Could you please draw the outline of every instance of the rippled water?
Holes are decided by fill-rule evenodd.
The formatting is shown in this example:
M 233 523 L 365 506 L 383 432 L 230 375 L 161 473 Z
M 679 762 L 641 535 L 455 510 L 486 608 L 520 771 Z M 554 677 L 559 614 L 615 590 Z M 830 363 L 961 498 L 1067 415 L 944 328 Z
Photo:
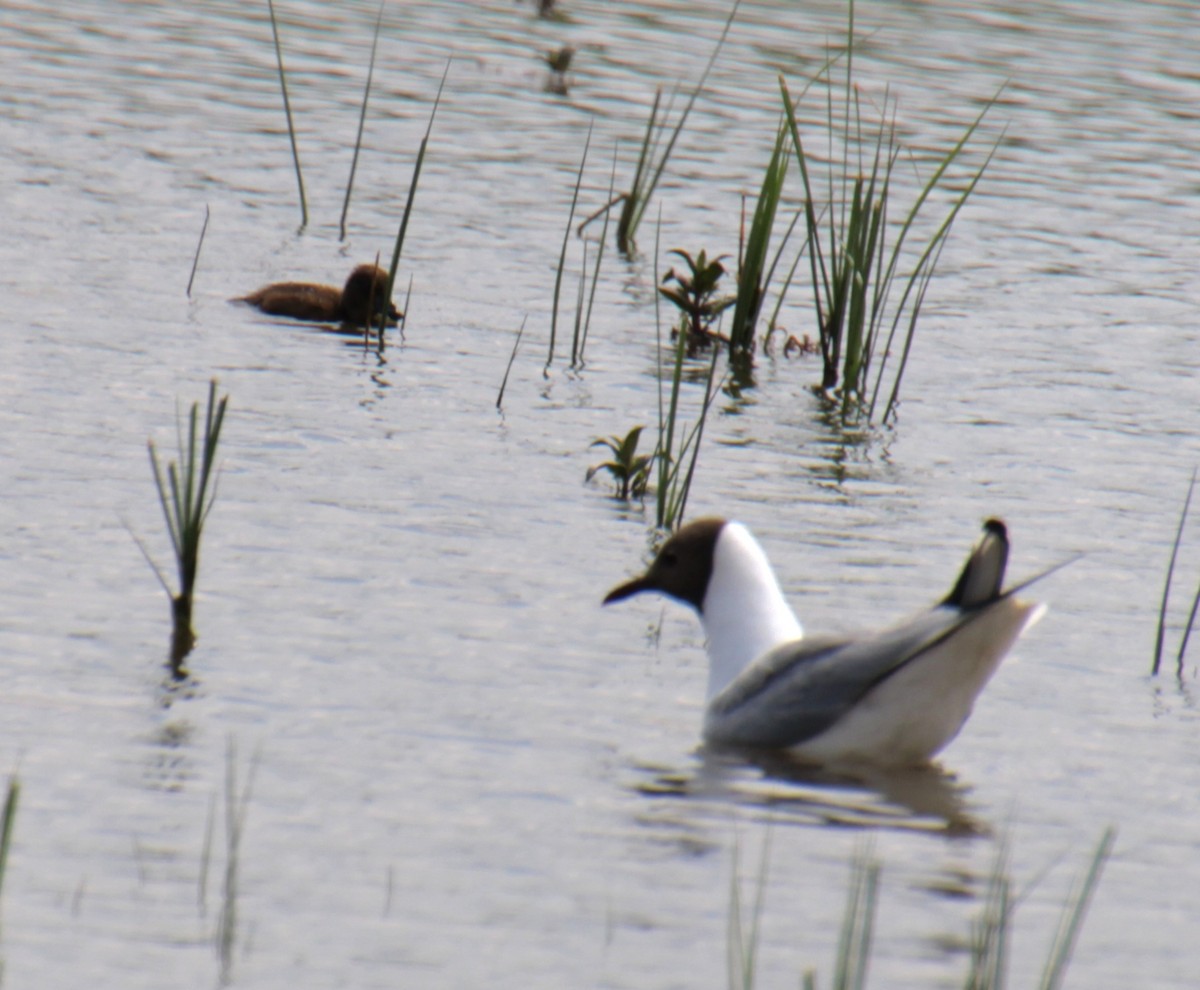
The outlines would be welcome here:
M 213 940 L 223 892 L 226 746 L 234 741 L 239 785 L 254 765 L 238 871 L 237 927 L 226 975 L 236 986 L 723 986 L 730 876 L 738 848 L 750 898 L 760 845 L 771 835 L 758 985 L 794 985 L 807 967 L 830 973 L 851 854 L 866 833 L 885 868 L 870 986 L 960 986 L 967 962 L 959 946 L 980 904 L 998 833 L 1008 832 L 1019 887 L 1051 868 L 1018 907 L 1011 984 L 1029 986 L 1047 953 L 1060 904 L 1106 824 L 1120 832 L 1071 966 L 1071 986 L 1193 986 L 1200 807 L 1193 680 L 1147 679 L 1161 584 L 1188 476 L 1200 457 L 1195 223 L 1200 83 L 1191 50 L 1200 15 L 1191 5 L 1102 3 L 859 4 L 858 78 L 877 105 L 890 87 L 905 140 L 918 152 L 944 147 L 1003 84 L 981 142 L 1002 138 L 996 160 L 956 226 L 926 311 L 897 426 L 862 441 L 829 424 L 812 392 L 813 360 L 759 358 L 756 387 L 723 400 L 706 438 L 690 511 L 736 515 L 758 531 L 809 629 L 832 631 L 890 619 L 942 593 L 986 514 L 1009 520 L 1016 577 L 1085 550 L 1088 556 L 1040 588 L 1053 609 L 997 676 L 936 774 L 844 785 L 696 753 L 705 665 L 695 620 L 652 601 L 601 612 L 600 595 L 640 564 L 650 520 L 583 482 L 592 440 L 655 417 L 652 229 L 633 263 L 606 257 L 584 371 L 568 373 L 562 353 L 543 376 L 555 266 L 585 132 L 595 127 L 581 211 L 604 202 L 614 141 L 629 161 L 655 86 L 695 80 L 727 13 L 722 4 L 564 2 L 566 20 L 536 20 L 529 4 L 389 4 L 346 245 L 336 239 L 376 7 L 288 1 L 277 4 L 312 220 L 302 234 L 266 10 L 240 4 L 9 4 L 0 41 L 0 281 L 6 295 L 0 337 L 0 657 L 0 751 L 24 786 L 1 903 L 6 986 L 212 986 L 222 975 Z M 746 1 L 663 183 L 662 246 L 735 252 L 741 195 L 756 189 L 778 116 L 777 73 L 802 81 L 843 35 L 844 4 Z M 163 691 L 168 604 L 125 524 L 169 561 L 144 444 L 172 445 L 175 407 L 201 398 L 211 375 L 231 394 L 220 489 L 202 557 L 193 686 Z M 404 254 L 414 287 L 405 342 L 378 357 L 318 331 L 276 323 L 226 301 L 270 279 L 341 280 L 351 265 L 390 248 L 434 95 L 452 57 Z M 568 96 L 546 93 L 542 53 L 565 43 L 578 48 Z M 499 415 L 493 405 L 517 327 L 527 330 Z M 213 214 L 190 301 L 184 291 L 206 205 Z M 1182 588 L 1194 588 L 1200 535 L 1192 528 L 1181 558 Z M 801 294 L 783 310 L 789 330 L 813 332 Z

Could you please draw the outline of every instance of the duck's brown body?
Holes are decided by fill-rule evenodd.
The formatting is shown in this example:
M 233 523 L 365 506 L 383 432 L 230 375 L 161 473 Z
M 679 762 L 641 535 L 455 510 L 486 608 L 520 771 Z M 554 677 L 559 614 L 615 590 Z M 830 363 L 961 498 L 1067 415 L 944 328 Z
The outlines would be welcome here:
M 402 316 L 390 300 L 385 298 L 388 274 L 376 265 L 366 264 L 355 268 L 342 289 L 328 285 L 300 282 L 272 283 L 234 301 L 246 302 L 267 314 L 314 322 L 345 323 L 363 326 L 378 319 L 379 314 L 386 312 L 389 323 L 394 323 Z

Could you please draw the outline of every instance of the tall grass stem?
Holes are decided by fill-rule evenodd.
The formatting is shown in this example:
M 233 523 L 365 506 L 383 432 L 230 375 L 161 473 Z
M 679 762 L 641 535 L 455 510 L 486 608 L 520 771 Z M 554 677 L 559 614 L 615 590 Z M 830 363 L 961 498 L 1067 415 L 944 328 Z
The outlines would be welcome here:
M 339 240 L 345 241 L 346 231 L 346 223 L 361 146 L 372 83 L 377 51 L 377 47 L 385 4 L 381 1 L 375 25 L 368 70 L 361 108 L 353 155 L 339 225 Z
M 1150 676 L 1156 676 L 1159 670 L 1163 652 L 1170 591 L 1179 550 L 1197 479 L 1197 470 L 1194 469 L 1191 478 L 1180 517 L 1168 564 L 1160 607 L 1154 658 Z M 1182 662 L 1182 650 L 1179 661 Z
M 425 156 L 444 88 L 452 62 L 448 60 L 439 84 L 425 133 L 420 142 L 411 180 L 389 267 L 388 278 L 384 300 L 391 300 L 400 258 Z M 379 328 L 381 340 L 387 323 L 387 304 L 380 311 Z M 404 312 L 407 318 L 407 307 Z
M 225 814 L 226 859 L 222 895 L 222 905 L 215 936 L 215 943 L 220 963 L 220 986 L 228 986 L 232 981 L 233 951 L 237 930 L 237 904 L 241 845 L 249 802 L 258 765 L 261 758 L 261 749 L 256 749 L 250 761 L 243 787 L 239 796 L 237 785 L 237 750 L 233 737 L 228 737 L 226 747 Z
M 268 0 L 268 4 L 283 100 L 300 200 L 302 215 L 301 231 L 308 225 L 308 214 L 305 190 L 288 90 L 276 16 L 273 0 Z
M 502 412 L 502 402 L 509 377 L 527 321 L 527 317 L 524 317 L 517 333 L 513 346 L 498 393 L 496 404 L 496 409 Z
M 195 252 L 186 291 L 187 298 L 191 298 L 192 289 L 200 255 L 210 218 L 210 207 L 206 203 L 205 212 L 205 216 Z
M 693 479 L 707 416 L 716 393 L 714 386 L 720 349 L 714 346 L 705 387 L 705 393 L 696 421 L 689 432 L 684 433 L 676 451 L 675 439 L 678 423 L 683 368 L 688 347 L 688 334 L 685 328 L 677 334 L 674 349 L 669 398 L 664 405 L 662 356 L 664 351 L 659 295 L 655 295 L 656 347 L 658 366 L 658 436 L 655 454 L 658 466 L 655 503 L 657 528 L 673 531 L 683 518 Z M 661 284 L 658 269 L 661 227 L 661 209 L 656 231 L 655 256 L 655 285 Z M 680 472 L 686 459 L 686 471 Z
M 10 851 L 20 793 L 20 781 L 14 772 L 8 780 L 2 815 L 0 819 L 0 892 L 2 894 L 8 858 Z
M 749 233 L 739 260 L 737 299 L 733 311 L 729 335 L 731 353 L 752 351 L 755 343 L 755 331 L 766 288 L 765 276 L 769 277 L 767 260 L 770 238 L 787 173 L 786 127 L 780 127 L 756 203 Z M 779 253 L 769 267 L 772 272 L 778 260 Z
M 564 232 L 556 274 L 552 300 L 552 311 L 548 352 L 544 373 L 547 373 L 553 361 L 556 342 L 557 324 L 563 276 L 574 217 L 587 160 L 594 123 L 590 120 L 584 148 L 572 196 L 566 228 Z
M 838 954 L 833 983 L 836 990 L 861 990 L 865 987 L 878 899 L 878 885 L 881 866 L 872 856 L 869 845 L 857 849 L 852 865 L 852 873 L 839 940 Z
M 692 91 L 661 155 L 657 156 L 657 147 L 651 148 L 655 141 L 657 114 L 661 98 L 661 90 L 657 91 L 646 130 L 633 181 L 625 199 L 617 230 L 618 247 L 623 254 L 630 255 L 634 251 L 636 233 L 649 201 L 655 190 L 681 132 L 699 95 L 703 90 L 709 75 L 724 44 L 742 1 L 735 0 L 718 39 L 696 86 Z
M 764 909 L 770 856 L 771 832 L 768 828 L 764 838 L 759 863 L 754 902 L 751 910 L 749 930 L 744 932 L 743 914 L 740 891 L 739 868 L 739 849 L 736 841 L 734 846 L 727 939 L 727 952 L 730 987 L 742 990 L 753 990 L 756 981 L 757 965 L 757 953 L 760 941 L 760 927 Z
M 1082 925 L 1105 863 L 1110 855 L 1117 831 L 1110 825 L 1103 834 L 1096 848 L 1087 872 L 1064 908 L 1053 946 L 1040 983 L 1040 990 L 1058 990 L 1062 983 Z
M 573 345 L 573 365 L 582 366 L 584 362 L 584 354 L 594 305 L 600 270 L 604 255 L 610 217 L 606 211 L 598 245 L 586 310 L 584 317 L 582 331 L 578 344 L 577 356 Z M 609 194 L 611 199 L 613 190 L 615 187 L 617 160 L 617 148 L 614 143 L 613 163 L 610 178 Z

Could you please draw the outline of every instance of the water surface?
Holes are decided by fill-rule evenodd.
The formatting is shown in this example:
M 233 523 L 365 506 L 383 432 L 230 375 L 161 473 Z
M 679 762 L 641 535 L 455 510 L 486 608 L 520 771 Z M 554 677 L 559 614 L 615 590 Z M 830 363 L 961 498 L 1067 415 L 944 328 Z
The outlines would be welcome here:
M 258 752 L 241 853 L 232 983 L 247 986 L 721 986 L 734 849 L 751 890 L 763 837 L 771 835 L 759 985 L 794 984 L 807 967 L 830 973 L 852 851 L 867 833 L 886 869 L 871 986 L 959 986 L 967 963 L 960 950 L 1003 831 L 1019 885 L 1057 864 L 1019 906 L 1012 985 L 1034 980 L 1072 880 L 1108 823 L 1121 831 L 1072 963 L 1071 982 L 1092 987 L 1189 987 L 1200 961 L 1190 936 L 1200 910 L 1193 677 L 1147 679 L 1161 583 L 1189 473 L 1200 458 L 1194 237 L 1198 78 L 1183 40 L 1196 34 L 1196 11 L 1174 4 L 860 4 L 859 80 L 877 106 L 890 88 L 903 136 L 919 155 L 944 147 L 1003 85 L 980 140 L 1002 142 L 985 180 L 958 222 L 927 306 L 897 425 L 862 437 L 832 424 L 811 392 L 813 360 L 759 357 L 755 387 L 718 403 L 688 511 L 738 516 L 760 535 L 809 629 L 832 632 L 890 620 L 944 593 L 985 515 L 1009 521 L 1016 577 L 1085 550 L 1086 557 L 1039 588 L 1053 609 L 1000 672 L 934 775 L 846 785 L 698 753 L 704 651 L 692 616 L 652 601 L 602 612 L 603 591 L 641 565 L 650 518 L 583 483 L 594 439 L 655 418 L 652 229 L 635 261 L 606 257 L 584 370 L 545 364 L 554 271 L 585 132 L 595 126 L 581 210 L 604 202 L 614 142 L 628 163 L 654 90 L 696 78 L 727 13 L 719 3 L 569 3 L 562 22 L 507 1 L 389 5 L 346 244 L 336 238 L 376 7 L 289 2 L 278 7 L 312 221 L 302 233 L 266 11 L 238 4 L 10 6 L 0 89 L 0 280 L 7 296 L 0 345 L 0 652 L 5 658 L 0 747 L 25 787 L 2 900 L 4 969 L 10 986 L 213 986 L 222 972 L 213 944 L 225 859 L 221 799 L 231 738 L 240 782 Z M 798 86 L 843 34 L 843 4 L 746 3 L 662 184 L 662 248 L 736 252 L 741 194 L 754 192 L 774 135 L 779 72 Z M 144 441 L 172 446 L 176 405 L 201 399 L 212 375 L 231 396 L 219 496 L 203 550 L 192 685 L 163 691 L 168 604 L 125 524 L 169 562 Z M 226 302 L 270 279 L 342 280 L 352 265 L 389 251 L 434 93 L 453 57 L 403 257 L 414 286 L 405 341 L 379 356 L 313 329 L 282 324 Z M 567 97 L 546 93 L 542 53 L 565 43 L 578 48 Z M 1195 529 L 1187 533 L 1171 643 L 1198 568 Z M 813 332 L 810 303 L 798 290 L 781 317 L 791 332 Z M 493 405 L 516 330 L 529 319 L 500 415 Z M 184 291 L 206 205 L 213 213 L 191 300 Z M 216 808 L 212 860 L 204 873 L 205 834 Z

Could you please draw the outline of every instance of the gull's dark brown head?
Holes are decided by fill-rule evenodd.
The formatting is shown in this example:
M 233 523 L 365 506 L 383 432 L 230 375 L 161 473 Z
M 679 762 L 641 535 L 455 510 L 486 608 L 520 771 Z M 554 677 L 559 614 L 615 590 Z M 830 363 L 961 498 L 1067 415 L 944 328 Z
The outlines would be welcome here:
M 684 526 L 663 544 L 651 565 L 643 575 L 613 588 L 603 600 L 603 604 L 609 604 L 642 592 L 656 591 L 674 598 L 702 612 L 704 599 L 712 571 L 717 541 L 726 521 L 720 518 L 710 517 L 697 520 Z

